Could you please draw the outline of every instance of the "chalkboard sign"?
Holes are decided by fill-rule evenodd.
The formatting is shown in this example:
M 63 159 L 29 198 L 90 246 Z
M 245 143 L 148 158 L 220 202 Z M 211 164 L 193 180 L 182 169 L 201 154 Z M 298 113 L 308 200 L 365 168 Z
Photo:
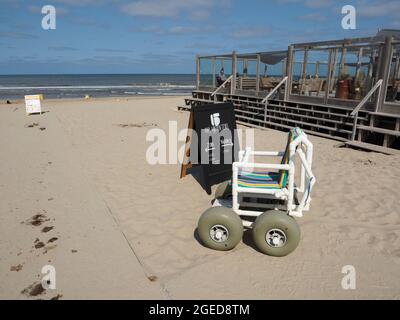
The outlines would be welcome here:
M 229 103 L 202 105 L 192 107 L 188 126 L 189 134 L 186 140 L 185 158 L 183 160 L 181 171 L 181 178 L 188 174 L 192 174 L 202 186 L 208 194 L 211 194 L 211 186 L 222 182 L 232 178 L 232 163 L 237 160 L 239 148 L 236 130 L 236 124 L 233 104 Z

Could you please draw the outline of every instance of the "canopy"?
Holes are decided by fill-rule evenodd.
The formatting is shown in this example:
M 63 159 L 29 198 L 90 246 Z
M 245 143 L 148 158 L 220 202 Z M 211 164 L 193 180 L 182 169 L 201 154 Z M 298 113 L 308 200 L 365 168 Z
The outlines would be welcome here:
M 287 56 L 287 51 L 282 51 L 280 52 L 276 52 L 264 53 L 260 54 L 260 58 L 261 62 L 262 62 L 269 65 L 274 65 L 280 62 L 286 58 Z

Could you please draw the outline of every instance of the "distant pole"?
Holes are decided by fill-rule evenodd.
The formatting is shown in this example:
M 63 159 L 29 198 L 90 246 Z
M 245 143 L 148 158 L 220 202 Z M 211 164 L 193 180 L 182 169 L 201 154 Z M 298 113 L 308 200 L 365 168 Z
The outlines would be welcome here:
M 360 48 L 359 50 L 357 63 L 355 77 L 355 82 L 357 85 L 359 77 L 361 72 L 362 64 L 363 52 L 363 48 Z
M 293 66 L 294 54 L 294 50 L 293 46 L 289 46 L 288 49 L 286 65 L 286 75 L 288 78 L 288 79 L 285 85 L 285 95 L 284 100 L 288 102 L 289 96 L 291 93 L 292 84 L 293 80 L 293 71 L 292 73 Z
M 213 78 L 212 80 L 213 88 L 217 87 L 216 86 L 216 59 L 214 56 L 212 59 Z
M 236 87 L 236 82 L 237 64 L 237 56 L 235 51 L 233 51 L 232 56 L 232 73 L 231 90 L 231 94 L 233 95 L 235 91 Z
M 307 74 L 308 55 L 308 48 L 305 48 L 304 53 L 303 67 L 302 72 L 302 83 L 300 87 L 300 95 L 302 94 L 303 90 L 305 90 L 306 85 L 305 85 Z
M 258 95 L 260 88 L 260 69 L 259 71 L 260 67 L 260 54 L 257 54 L 257 58 L 256 75 L 256 91 Z
M 344 75 L 346 70 L 345 69 L 346 57 L 347 53 L 347 49 L 343 44 L 342 51 L 342 52 L 340 64 L 340 72 L 339 70 L 340 76 Z
M 332 63 L 333 57 L 333 49 L 329 49 L 328 68 L 328 77 L 325 88 L 324 104 L 327 104 L 328 102 L 330 90 L 332 78 L 332 67 L 333 61 Z
M 393 37 L 389 36 L 385 38 L 385 42 L 382 54 L 380 57 L 381 61 L 380 62 L 379 75 L 378 73 L 377 82 L 379 79 L 383 79 L 381 90 L 381 94 L 379 96 L 377 103 L 377 111 L 381 111 L 384 104 L 386 100 L 388 81 L 389 82 L 390 69 L 392 57 L 393 47 L 392 48 Z
M 200 57 L 198 56 L 196 56 L 196 87 L 198 91 L 200 87 Z

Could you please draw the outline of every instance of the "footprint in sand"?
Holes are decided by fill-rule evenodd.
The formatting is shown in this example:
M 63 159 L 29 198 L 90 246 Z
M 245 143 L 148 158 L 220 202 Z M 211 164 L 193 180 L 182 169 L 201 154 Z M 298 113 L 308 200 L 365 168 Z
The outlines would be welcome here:
M 35 282 L 26 288 L 21 291 L 21 293 L 27 296 L 37 296 L 42 294 L 46 291 L 43 287 L 41 283 L 39 283 Z
M 26 128 L 31 128 L 35 127 L 39 125 L 39 123 L 31 123 L 33 124 L 29 124 L 24 127 Z
M 122 128 L 133 127 L 141 128 L 142 127 L 157 127 L 158 125 L 154 123 L 148 123 L 144 122 L 142 123 L 125 124 L 116 124 L 114 125 Z
M 41 214 L 36 214 L 26 221 L 24 222 L 27 224 L 34 226 L 39 226 L 45 222 L 50 221 L 50 219 L 45 216 L 47 215 Z
M 21 270 L 22 270 L 23 267 L 22 264 L 17 264 L 19 265 L 13 266 L 10 267 L 10 271 L 14 271 L 19 272 Z
M 55 227 L 53 226 L 45 226 L 41 231 L 42 233 L 46 233 L 50 231 Z
M 45 246 L 46 245 L 42 242 L 40 241 L 38 242 L 33 246 L 37 249 L 39 249 Z
M 51 243 L 56 241 L 59 239 L 57 237 L 53 237 L 47 241 L 47 243 Z

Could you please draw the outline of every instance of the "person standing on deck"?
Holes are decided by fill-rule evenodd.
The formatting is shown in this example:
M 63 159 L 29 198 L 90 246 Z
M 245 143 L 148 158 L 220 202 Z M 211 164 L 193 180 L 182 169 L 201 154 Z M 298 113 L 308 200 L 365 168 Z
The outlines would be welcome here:
M 217 83 L 218 87 L 222 85 L 226 80 L 226 77 L 224 73 L 224 68 L 221 68 L 219 75 L 218 74 L 216 81 L 217 79 Z

